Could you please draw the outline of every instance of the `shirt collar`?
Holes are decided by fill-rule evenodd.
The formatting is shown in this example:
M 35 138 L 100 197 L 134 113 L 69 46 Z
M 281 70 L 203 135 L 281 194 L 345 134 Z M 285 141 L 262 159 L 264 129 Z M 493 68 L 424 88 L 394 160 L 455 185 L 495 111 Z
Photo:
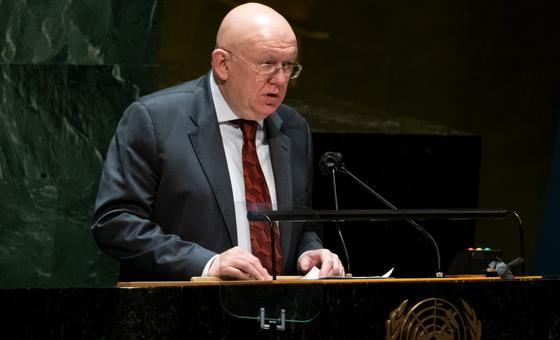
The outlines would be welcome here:
M 222 123 L 227 122 L 233 120 L 240 119 L 231 109 L 227 103 L 221 92 L 221 91 L 216 82 L 213 71 L 212 70 L 209 79 L 210 84 L 210 88 L 214 105 L 216 111 L 218 123 Z M 264 126 L 263 125 L 263 121 L 257 121 L 260 127 Z

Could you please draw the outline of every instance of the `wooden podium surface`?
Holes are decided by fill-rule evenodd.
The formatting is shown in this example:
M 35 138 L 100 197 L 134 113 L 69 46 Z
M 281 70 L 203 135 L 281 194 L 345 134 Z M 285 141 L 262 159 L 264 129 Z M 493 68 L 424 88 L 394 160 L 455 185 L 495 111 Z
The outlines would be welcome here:
M 470 277 L 407 279 L 354 279 L 302 280 L 296 276 L 274 281 L 227 281 L 147 282 L 120 283 L 118 288 L 1 289 L 0 294 L 3 308 L 0 323 L 0 334 L 15 334 L 14 338 L 35 339 L 171 339 L 198 338 L 225 339 L 252 338 L 321 339 L 480 339 L 560 339 L 560 280 L 536 277 L 524 277 L 513 280 L 502 280 L 498 278 Z
M 440 278 L 344 278 L 314 279 L 310 280 L 304 279 L 300 276 L 280 276 L 275 280 L 266 281 L 246 280 L 225 280 L 215 277 L 193 277 L 191 281 L 148 281 L 120 282 L 116 283 L 118 288 L 150 288 L 159 287 L 190 286 L 207 286 L 220 285 L 224 286 L 231 285 L 275 285 L 298 284 L 346 284 L 369 283 L 427 282 L 445 282 L 488 281 L 498 281 L 502 279 L 498 277 L 487 277 L 483 275 L 457 275 Z M 542 276 L 525 276 L 521 277 L 516 277 L 516 280 L 531 280 L 542 279 Z

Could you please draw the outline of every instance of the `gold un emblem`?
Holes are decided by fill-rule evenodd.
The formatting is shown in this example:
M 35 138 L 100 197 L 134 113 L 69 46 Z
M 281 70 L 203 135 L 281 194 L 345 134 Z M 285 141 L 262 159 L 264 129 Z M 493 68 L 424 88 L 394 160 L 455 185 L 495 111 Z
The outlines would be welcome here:
M 449 340 L 453 339 L 458 340 L 479 340 L 481 337 L 481 322 L 477 319 L 475 311 L 461 298 L 462 308 L 458 308 L 448 301 L 438 298 L 431 298 L 419 302 L 407 310 L 408 299 L 403 301 L 400 306 L 391 312 L 387 321 L 386 319 L 386 340 Z

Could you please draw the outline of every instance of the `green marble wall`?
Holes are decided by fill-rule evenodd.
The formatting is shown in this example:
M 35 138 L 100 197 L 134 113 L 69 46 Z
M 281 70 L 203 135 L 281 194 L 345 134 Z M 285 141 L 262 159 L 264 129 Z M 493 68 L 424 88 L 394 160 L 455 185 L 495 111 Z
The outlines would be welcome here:
M 98 250 L 89 230 L 100 171 L 108 144 L 124 108 L 135 98 L 156 88 L 158 68 L 159 5 L 157 0 L 127 2 L 115 0 L 89 1 L 53 0 L 17 1 L 0 1 L 0 287 L 51 286 L 106 286 L 115 283 L 118 266 Z

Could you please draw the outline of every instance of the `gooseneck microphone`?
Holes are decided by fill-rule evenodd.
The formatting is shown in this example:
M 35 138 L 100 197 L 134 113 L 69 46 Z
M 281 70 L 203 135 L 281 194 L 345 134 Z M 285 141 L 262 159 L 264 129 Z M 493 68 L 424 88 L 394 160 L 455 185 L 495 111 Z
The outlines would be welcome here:
M 327 175 L 330 173 L 332 177 L 335 211 L 339 211 L 336 178 L 336 172 L 338 171 L 336 168 L 337 164 L 342 164 L 341 155 L 338 153 L 334 153 L 326 152 L 320 160 L 319 164 L 320 170 L 323 175 Z M 338 221 L 335 225 L 338 234 L 346 257 L 347 265 L 346 276 L 351 278 L 351 271 L 350 260 L 345 241 L 340 228 Z M 335 157 L 340 156 L 340 160 Z
M 319 164 L 320 170 L 322 174 L 327 175 L 332 172 L 333 176 L 333 183 L 335 187 L 335 200 L 336 198 L 336 185 L 334 182 L 334 173 L 339 172 L 350 177 L 378 199 L 379 200 L 388 207 L 397 211 L 397 207 L 392 204 L 370 187 L 350 172 L 345 166 L 342 160 L 342 154 L 335 152 L 326 152 L 321 158 Z M 433 246 L 436 258 L 436 277 L 443 277 L 443 273 L 441 271 L 441 261 L 439 248 L 436 241 L 428 232 L 412 219 L 407 219 L 407 222 L 417 229 L 422 234 L 428 239 Z M 344 248 L 346 252 L 346 248 L 344 244 Z M 338 203 L 337 205 L 337 211 L 338 209 Z

